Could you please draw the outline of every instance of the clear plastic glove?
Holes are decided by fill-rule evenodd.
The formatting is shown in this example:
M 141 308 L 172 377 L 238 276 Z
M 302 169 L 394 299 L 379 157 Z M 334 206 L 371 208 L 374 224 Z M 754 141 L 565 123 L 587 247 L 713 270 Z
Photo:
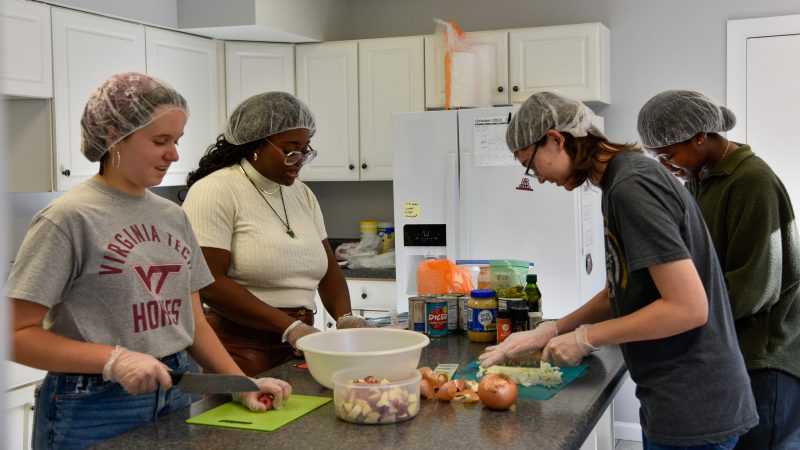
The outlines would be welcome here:
M 557 325 L 555 321 L 546 321 L 541 323 L 533 330 L 514 333 L 510 335 L 500 344 L 486 348 L 483 354 L 480 355 L 478 359 L 482 367 L 488 367 L 499 363 L 508 358 L 514 358 L 524 356 L 541 350 L 550 340 L 558 335 Z
M 548 343 L 543 352 L 542 360 L 558 366 L 574 366 L 579 364 L 585 356 L 594 351 L 599 350 L 588 342 L 587 335 L 587 330 L 590 325 L 583 324 L 574 331 L 552 339 Z
M 129 350 L 120 346 L 116 346 L 103 368 L 103 376 L 104 380 L 120 383 L 130 395 L 153 392 L 160 386 L 164 389 L 169 389 L 172 385 L 171 377 L 168 372 L 169 368 L 162 362 L 150 355 Z
M 296 343 L 298 339 L 309 334 L 320 332 L 320 330 L 306 324 L 299 320 L 298 320 L 293 323 L 284 331 L 283 338 L 284 341 L 289 343 L 292 347 L 296 349 Z
M 271 409 L 280 409 L 283 402 L 289 398 L 292 392 L 291 385 L 283 380 L 268 377 L 264 378 L 253 379 L 259 387 L 259 392 L 254 391 L 237 393 L 233 394 L 233 399 L 246 407 L 251 411 L 256 412 L 262 412 Z M 262 396 L 268 396 L 268 400 L 261 401 Z
M 337 320 L 336 327 L 337 329 L 360 328 L 373 328 L 378 327 L 376 323 L 358 315 L 347 314 L 342 316 Z

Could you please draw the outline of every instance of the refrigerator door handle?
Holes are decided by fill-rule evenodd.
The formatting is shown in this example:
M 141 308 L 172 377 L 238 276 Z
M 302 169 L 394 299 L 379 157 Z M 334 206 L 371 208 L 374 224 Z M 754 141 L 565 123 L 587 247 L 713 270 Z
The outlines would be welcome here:
M 446 223 L 446 248 L 447 258 L 453 261 L 459 258 L 458 249 L 458 229 L 457 231 L 459 202 L 458 187 L 459 180 L 458 173 L 458 155 L 457 151 L 447 153 L 445 189 Z
M 469 252 L 470 232 L 469 220 L 471 216 L 470 212 L 470 200 L 473 196 L 471 191 L 472 187 L 470 181 L 471 169 L 473 165 L 472 153 L 460 153 L 459 189 L 459 203 L 457 223 L 458 243 L 457 253 L 460 258 L 470 258 L 474 256 Z

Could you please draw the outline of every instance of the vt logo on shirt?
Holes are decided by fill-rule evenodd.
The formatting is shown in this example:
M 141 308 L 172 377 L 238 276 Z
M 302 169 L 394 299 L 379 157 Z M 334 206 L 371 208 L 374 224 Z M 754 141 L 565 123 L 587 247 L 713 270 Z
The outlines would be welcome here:
M 168 276 L 173 273 L 177 273 L 181 271 L 183 265 L 177 264 L 166 264 L 164 265 L 151 265 L 146 270 L 144 266 L 134 266 L 134 269 L 139 278 L 151 294 L 159 295 Z M 153 286 L 154 277 L 157 278 L 155 286 Z

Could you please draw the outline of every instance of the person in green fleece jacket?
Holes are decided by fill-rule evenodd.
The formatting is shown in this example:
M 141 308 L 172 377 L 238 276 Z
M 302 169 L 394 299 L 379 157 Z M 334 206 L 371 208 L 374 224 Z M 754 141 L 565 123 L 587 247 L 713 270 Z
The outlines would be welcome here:
M 797 410 L 800 400 L 800 245 L 790 198 L 782 182 L 765 162 L 753 153 L 750 146 L 729 141 L 718 133 L 730 130 L 735 124 L 735 116 L 730 110 L 701 93 L 683 90 L 671 90 L 660 93 L 649 100 L 638 113 L 638 129 L 643 145 L 669 170 L 684 181 L 697 202 L 706 221 L 723 270 L 735 323 L 739 345 L 747 367 L 760 418 L 758 426 L 741 437 L 737 449 L 800 449 L 800 415 Z

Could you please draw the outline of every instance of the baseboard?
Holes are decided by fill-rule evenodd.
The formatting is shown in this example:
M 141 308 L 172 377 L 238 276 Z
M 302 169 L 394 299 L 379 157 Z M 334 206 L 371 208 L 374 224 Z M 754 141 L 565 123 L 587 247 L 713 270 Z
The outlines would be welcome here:
M 615 439 L 622 440 L 636 441 L 641 442 L 642 440 L 642 432 L 641 427 L 639 423 L 634 423 L 615 421 L 614 424 Z

